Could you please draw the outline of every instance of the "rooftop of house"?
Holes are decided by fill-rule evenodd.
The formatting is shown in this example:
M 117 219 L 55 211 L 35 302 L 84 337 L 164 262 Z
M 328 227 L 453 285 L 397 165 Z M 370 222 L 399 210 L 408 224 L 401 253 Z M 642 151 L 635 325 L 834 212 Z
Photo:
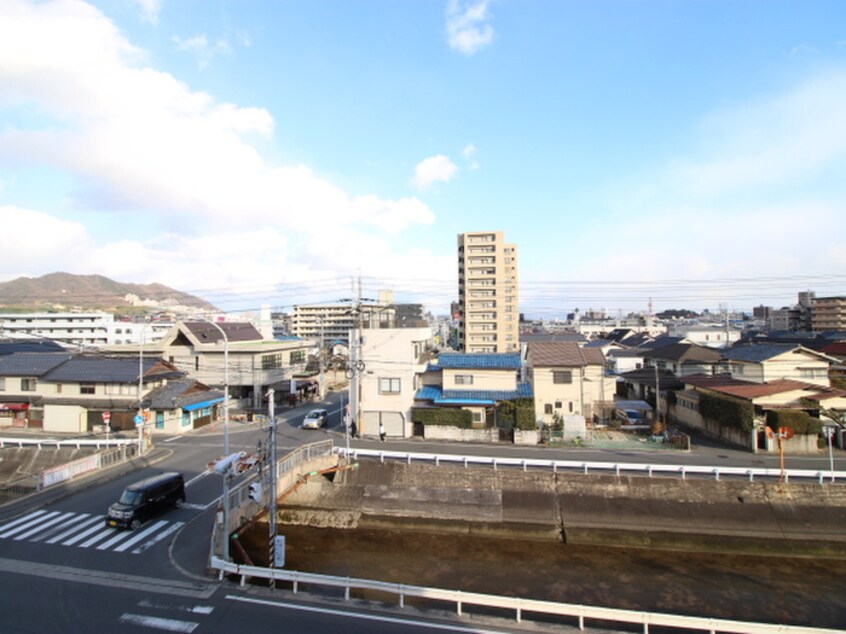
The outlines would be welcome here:
M 73 353 L 63 352 L 59 353 L 51 352 L 18 352 L 0 358 L 0 377 L 14 376 L 19 377 L 40 377 L 73 357 Z
M 720 351 L 693 343 L 675 343 L 655 349 L 644 351 L 643 357 L 650 359 L 659 359 L 673 361 L 679 363 L 714 363 L 718 362 L 723 358 Z
M 205 321 L 197 321 L 195 322 L 187 321 L 182 324 L 202 343 L 216 343 L 223 340 L 223 335 L 220 330 L 226 335 L 226 339 L 230 342 L 261 341 L 263 337 L 253 324 L 246 322 L 217 322 L 213 324 Z
M 581 347 L 573 342 L 559 342 L 543 341 L 541 342 L 533 342 L 528 345 L 528 364 L 533 367 L 583 367 L 589 365 L 605 365 L 605 357 L 600 349 Z
M 53 382 L 82 382 L 124 384 L 138 382 L 140 369 L 144 378 L 179 378 L 185 374 L 159 358 L 145 358 L 140 360 L 128 357 L 109 357 L 97 355 L 77 355 L 56 366 L 42 376 L 43 380 Z
M 727 360 L 753 362 L 759 363 L 792 351 L 797 351 L 804 348 L 799 344 L 793 343 L 758 343 L 741 345 L 726 349 L 722 351 L 723 358 Z M 810 353 L 813 351 L 805 349 Z
M 516 370 L 521 368 L 522 364 L 520 353 L 441 353 L 435 363 L 435 369 L 505 369 Z
M 415 394 L 415 400 L 426 401 L 431 401 L 436 404 L 445 405 L 490 405 L 498 402 L 514 400 L 520 398 L 532 398 L 533 394 L 531 384 L 526 382 L 518 384 L 515 390 L 482 390 L 478 389 L 460 390 L 453 389 L 445 390 L 440 386 L 424 386 Z

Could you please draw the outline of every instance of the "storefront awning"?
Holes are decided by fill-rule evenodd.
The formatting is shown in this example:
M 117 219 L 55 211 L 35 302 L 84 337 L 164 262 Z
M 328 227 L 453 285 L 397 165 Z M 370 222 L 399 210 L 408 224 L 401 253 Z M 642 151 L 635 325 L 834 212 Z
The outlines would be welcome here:
M 0 403 L 0 411 L 27 411 L 30 407 L 30 403 Z
M 220 398 L 211 399 L 188 405 L 183 405 L 182 408 L 185 411 L 193 411 L 211 406 L 224 401 L 224 397 L 218 397 Z

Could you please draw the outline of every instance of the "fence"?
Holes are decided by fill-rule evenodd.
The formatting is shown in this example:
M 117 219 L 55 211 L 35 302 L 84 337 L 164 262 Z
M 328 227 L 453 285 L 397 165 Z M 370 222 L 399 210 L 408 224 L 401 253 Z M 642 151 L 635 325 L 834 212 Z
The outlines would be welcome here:
M 23 477 L 5 484 L 0 489 L 0 504 L 6 503 L 76 478 L 85 474 L 127 461 L 137 455 L 138 451 L 137 441 L 119 442 L 114 448 L 94 454 L 60 465 L 45 469 L 39 473 Z M 23 444 L 35 445 L 41 450 L 41 444 L 49 444 L 55 442 L 62 442 L 64 446 L 76 446 L 77 442 L 82 443 L 78 446 L 93 446 L 90 441 L 55 441 L 27 442 Z M 109 442 L 114 445 L 114 440 Z
M 607 623 L 642 625 L 644 634 L 648 634 L 650 626 L 702 631 L 713 633 L 726 632 L 746 634 L 845 634 L 843 630 L 749 622 L 668 614 L 562 603 L 424 587 L 362 579 L 337 577 L 279 569 L 233 564 L 212 556 L 210 566 L 221 574 L 239 574 L 242 586 L 248 578 L 258 578 L 292 583 L 294 593 L 298 593 L 300 584 L 306 584 L 344 589 L 344 600 L 349 600 L 351 590 L 366 590 L 382 592 L 397 597 L 397 605 L 404 608 L 406 597 L 451 603 L 456 606 L 456 613 L 461 616 L 465 606 L 496 608 L 514 613 L 517 622 L 521 622 L 525 614 L 548 615 L 571 619 L 583 631 L 588 619 L 601 622 L 605 628 Z
M 563 460 L 535 459 L 406 452 L 373 450 L 351 448 L 349 455 L 353 461 L 363 457 L 377 458 L 383 462 L 387 459 L 401 460 L 409 464 L 414 460 L 427 462 L 461 464 L 466 467 L 472 464 L 491 466 L 495 469 L 502 467 L 527 469 L 536 468 L 580 472 L 584 474 L 593 474 L 609 473 L 619 476 L 624 473 L 651 477 L 658 475 L 686 478 L 692 476 L 713 478 L 719 481 L 721 477 L 739 477 L 753 481 L 757 478 L 781 479 L 816 480 L 821 484 L 846 481 L 846 471 L 787 469 L 783 471 L 777 468 L 761 468 L 631 463 L 621 463 Z M 335 452 L 345 454 L 347 450 L 342 447 L 335 447 Z
M 53 439 L 21 438 L 4 438 L 0 437 L 0 448 L 4 448 L 13 447 L 22 448 L 26 446 L 35 446 L 39 449 L 46 447 L 53 447 L 57 448 L 70 447 L 78 449 L 82 447 L 94 447 L 98 449 L 102 448 L 128 446 L 139 443 L 137 439 L 125 439 L 119 438 L 107 440 L 103 439 L 65 439 L 67 440 Z

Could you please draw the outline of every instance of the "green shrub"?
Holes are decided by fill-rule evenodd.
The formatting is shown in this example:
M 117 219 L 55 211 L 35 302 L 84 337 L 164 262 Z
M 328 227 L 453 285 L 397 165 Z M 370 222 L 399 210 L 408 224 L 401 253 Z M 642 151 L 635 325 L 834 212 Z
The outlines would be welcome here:
M 820 433 L 822 429 L 822 421 L 809 415 L 808 413 L 802 410 L 773 410 L 767 411 L 766 420 L 766 425 L 775 431 L 782 427 L 790 427 L 797 435 L 816 435 Z
M 514 402 L 515 410 L 515 418 L 514 427 L 523 430 L 533 430 L 537 429 L 537 424 L 535 418 L 534 400 L 530 399 L 519 399 Z
M 730 397 L 705 393 L 700 394 L 699 406 L 701 417 L 716 421 L 722 425 L 745 431 L 751 431 L 754 426 L 754 408 L 751 402 Z
M 428 425 L 442 425 L 459 427 L 468 429 L 472 427 L 472 414 L 470 411 L 458 408 L 412 408 L 412 421 Z

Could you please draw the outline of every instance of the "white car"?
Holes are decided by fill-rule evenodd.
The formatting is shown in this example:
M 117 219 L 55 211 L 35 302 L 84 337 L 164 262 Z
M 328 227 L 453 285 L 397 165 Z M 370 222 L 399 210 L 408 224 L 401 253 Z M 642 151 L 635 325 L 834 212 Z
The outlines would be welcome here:
M 303 420 L 301 427 L 304 429 L 318 429 L 324 426 L 328 417 L 328 411 L 323 409 L 310 410 Z

